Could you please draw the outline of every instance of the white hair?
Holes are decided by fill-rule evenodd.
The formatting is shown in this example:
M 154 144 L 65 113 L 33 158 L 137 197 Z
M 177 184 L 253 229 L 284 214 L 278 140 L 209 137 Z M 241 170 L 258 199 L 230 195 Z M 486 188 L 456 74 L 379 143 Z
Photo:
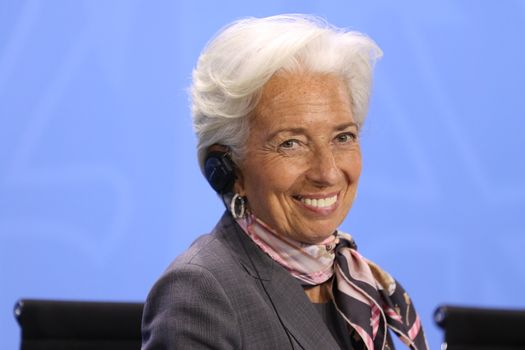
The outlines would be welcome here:
M 201 54 L 193 73 L 193 82 L 191 88 L 193 123 L 198 139 L 197 147 L 199 163 L 202 171 L 209 146 L 219 144 L 229 147 L 234 160 L 243 158 L 244 145 L 248 135 L 248 118 L 259 100 L 263 86 L 278 72 L 307 72 L 332 74 L 341 78 L 348 86 L 351 96 L 353 117 L 358 125 L 363 124 L 367 111 L 372 79 L 372 70 L 375 62 L 382 54 L 381 49 L 369 38 L 363 34 L 334 27 L 321 18 L 307 15 L 293 14 L 259 18 L 248 18 L 239 20 L 225 27 L 210 41 Z

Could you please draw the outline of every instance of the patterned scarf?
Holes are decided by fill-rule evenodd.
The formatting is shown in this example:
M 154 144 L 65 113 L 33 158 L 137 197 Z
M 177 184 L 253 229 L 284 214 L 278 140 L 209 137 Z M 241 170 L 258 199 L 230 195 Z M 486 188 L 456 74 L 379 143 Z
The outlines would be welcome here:
M 409 347 L 414 350 L 429 350 L 421 325 L 420 320 L 408 295 L 400 284 L 387 273 L 374 263 L 360 255 L 352 238 L 349 234 L 338 231 L 319 244 L 313 245 L 304 244 L 285 237 L 280 236 L 252 214 L 236 220 L 245 233 L 267 254 L 286 269 L 304 285 L 318 285 L 335 276 L 331 294 L 332 299 L 339 313 L 348 324 L 350 330 L 359 341 L 355 346 L 364 350 L 383 350 L 394 349 L 394 345 L 388 335 L 388 327 Z

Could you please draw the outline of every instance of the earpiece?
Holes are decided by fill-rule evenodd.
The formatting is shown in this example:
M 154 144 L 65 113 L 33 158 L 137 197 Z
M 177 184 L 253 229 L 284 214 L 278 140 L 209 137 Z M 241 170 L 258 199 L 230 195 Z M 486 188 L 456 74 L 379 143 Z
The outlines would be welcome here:
M 222 195 L 233 192 L 233 187 L 236 179 L 235 172 L 235 166 L 228 152 L 211 150 L 208 154 L 204 163 L 204 171 L 207 180 L 213 189 L 220 195 Z

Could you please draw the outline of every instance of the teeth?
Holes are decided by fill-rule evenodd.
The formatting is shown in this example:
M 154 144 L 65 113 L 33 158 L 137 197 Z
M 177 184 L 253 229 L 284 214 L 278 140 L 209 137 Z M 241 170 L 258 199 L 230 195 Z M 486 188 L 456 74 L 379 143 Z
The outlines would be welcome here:
M 337 200 L 337 195 L 334 195 L 334 196 L 326 198 L 317 199 L 303 198 L 300 199 L 303 203 L 309 206 L 320 208 L 328 207 L 334 204 Z

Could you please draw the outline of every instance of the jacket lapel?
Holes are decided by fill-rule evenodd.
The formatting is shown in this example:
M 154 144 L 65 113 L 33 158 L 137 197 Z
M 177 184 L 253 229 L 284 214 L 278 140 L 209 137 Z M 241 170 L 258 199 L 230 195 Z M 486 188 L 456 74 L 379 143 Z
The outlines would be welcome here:
M 268 286 L 267 290 L 271 297 L 287 329 L 294 337 L 296 341 L 306 349 L 338 349 L 339 347 L 319 314 L 306 295 L 301 285 L 284 269 L 279 266 L 279 269 L 274 269 L 271 280 L 264 283 Z
M 339 346 L 333 337 L 319 314 L 306 295 L 300 283 L 296 280 L 283 268 L 261 250 L 255 244 L 234 221 L 229 214 L 224 214 L 217 231 L 224 233 L 222 236 L 226 241 L 245 269 L 253 278 L 260 279 L 264 284 L 272 303 L 274 304 L 288 332 L 304 349 L 338 349 Z

